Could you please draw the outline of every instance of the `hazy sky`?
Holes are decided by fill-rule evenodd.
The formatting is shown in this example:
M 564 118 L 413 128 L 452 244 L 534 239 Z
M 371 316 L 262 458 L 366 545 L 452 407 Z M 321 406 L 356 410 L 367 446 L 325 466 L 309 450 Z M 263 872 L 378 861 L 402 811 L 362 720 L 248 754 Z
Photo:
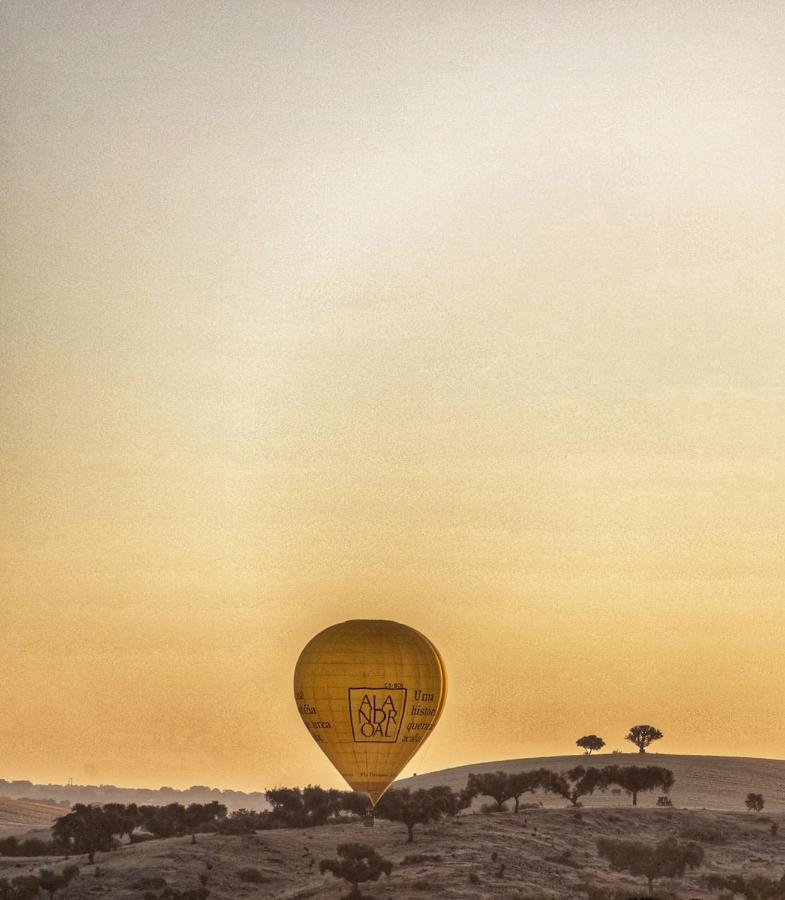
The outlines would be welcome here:
M 616 748 L 631 724 L 648 721 L 665 732 L 664 751 L 785 757 L 785 6 L 780 2 L 53 2 L 6 0 L 0 5 L 2 108 L 2 595 L 0 599 L 0 778 L 260 789 L 283 783 L 341 784 L 300 722 L 290 689 L 299 650 L 318 630 L 346 618 L 393 618 L 419 628 L 440 647 L 452 680 L 442 723 L 406 772 L 501 758 L 569 752 L 578 736 L 595 731 Z

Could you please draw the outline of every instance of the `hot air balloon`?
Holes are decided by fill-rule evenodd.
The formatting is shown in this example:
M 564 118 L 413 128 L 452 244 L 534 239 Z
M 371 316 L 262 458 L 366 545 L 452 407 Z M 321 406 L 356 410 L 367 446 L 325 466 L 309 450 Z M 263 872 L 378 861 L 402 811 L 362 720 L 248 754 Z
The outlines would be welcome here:
M 426 637 L 411 627 L 388 620 L 351 620 L 330 627 L 316 635 L 304 648 L 295 667 L 294 692 L 298 710 L 310 734 L 354 791 L 368 794 L 373 807 L 432 731 L 441 714 L 446 696 L 446 676 L 444 664 L 438 651 Z

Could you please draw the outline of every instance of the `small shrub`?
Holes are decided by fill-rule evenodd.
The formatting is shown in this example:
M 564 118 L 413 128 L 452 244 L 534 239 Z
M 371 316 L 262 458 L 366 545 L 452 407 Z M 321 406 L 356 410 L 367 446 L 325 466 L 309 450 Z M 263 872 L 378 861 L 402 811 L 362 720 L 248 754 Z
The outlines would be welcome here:
M 721 830 L 712 826 L 698 827 L 685 826 L 681 831 L 681 837 L 686 840 L 707 844 L 715 845 L 719 845 L 727 843 L 727 835 Z
M 745 800 L 745 805 L 748 810 L 760 813 L 764 807 L 765 803 L 763 795 L 759 793 L 749 792 Z
M 401 865 L 412 865 L 421 864 L 429 862 L 439 862 L 442 860 L 442 856 L 438 854 L 409 854 L 402 861 Z
M 132 888 L 136 890 L 159 890 L 164 888 L 168 885 L 166 879 L 160 876 L 154 876 L 150 877 L 144 877 L 132 884 Z
M 472 872 L 469 875 L 468 879 L 471 884 L 480 884 L 480 879 L 476 873 Z
M 709 874 L 705 880 L 707 886 L 716 890 L 723 890 L 732 895 L 741 895 L 749 900 L 761 900 L 761 898 L 770 898 L 777 900 L 785 895 L 785 876 L 780 880 L 774 880 L 758 875 L 747 878 L 742 874 L 729 875 Z
M 575 868 L 581 868 L 581 863 L 575 861 L 572 857 L 572 852 L 568 849 L 560 853 L 544 857 L 545 861 Z
M 40 886 L 45 892 L 49 894 L 50 900 L 53 900 L 55 895 L 61 888 L 65 888 L 71 881 L 79 875 L 79 868 L 74 865 L 69 865 L 60 872 L 56 872 L 50 869 L 44 869 L 40 870 L 38 878 Z
M 241 881 L 258 884 L 265 883 L 267 879 L 258 869 L 251 867 L 247 867 L 237 871 L 237 876 Z
M 778 824 L 776 823 L 772 823 L 770 827 L 770 833 L 772 837 L 777 837 L 778 833 Z
M 580 891 L 587 894 L 588 900 L 630 900 L 628 892 L 617 892 L 616 890 L 602 886 L 583 885 L 579 887 Z
M 147 842 L 155 839 L 155 836 L 153 834 L 145 832 L 141 832 L 137 833 L 132 833 L 130 836 L 130 844 L 137 844 Z

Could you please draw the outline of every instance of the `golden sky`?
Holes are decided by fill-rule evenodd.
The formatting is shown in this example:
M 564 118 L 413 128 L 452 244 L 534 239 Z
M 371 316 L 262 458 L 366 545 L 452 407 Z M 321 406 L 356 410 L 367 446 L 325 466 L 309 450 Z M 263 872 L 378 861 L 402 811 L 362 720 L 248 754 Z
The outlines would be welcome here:
M 341 784 L 299 720 L 291 692 L 292 669 L 302 646 L 320 629 L 347 618 L 393 618 L 423 631 L 441 650 L 450 674 L 450 694 L 441 724 L 406 773 L 486 760 L 570 752 L 578 736 L 594 731 L 618 748 L 629 725 L 649 721 L 665 733 L 661 751 L 785 757 L 785 113 L 785 25 L 781 3 L 551 2 L 249 3 L 6 0 L 0 7 L 2 108 L 2 593 L 0 597 L 0 778 L 255 789 L 294 783 Z

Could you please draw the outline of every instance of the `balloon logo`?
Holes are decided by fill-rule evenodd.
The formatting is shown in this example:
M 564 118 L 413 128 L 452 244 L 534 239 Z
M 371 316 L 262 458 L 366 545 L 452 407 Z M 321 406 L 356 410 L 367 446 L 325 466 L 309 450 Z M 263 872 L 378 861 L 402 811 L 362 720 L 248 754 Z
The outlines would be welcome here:
M 310 734 L 353 790 L 367 794 L 374 807 L 385 791 L 431 733 L 441 715 L 446 695 L 446 673 L 440 654 L 427 638 L 411 627 L 387 620 L 351 620 L 328 628 L 314 637 L 301 652 L 294 674 L 294 692 L 298 710 Z

